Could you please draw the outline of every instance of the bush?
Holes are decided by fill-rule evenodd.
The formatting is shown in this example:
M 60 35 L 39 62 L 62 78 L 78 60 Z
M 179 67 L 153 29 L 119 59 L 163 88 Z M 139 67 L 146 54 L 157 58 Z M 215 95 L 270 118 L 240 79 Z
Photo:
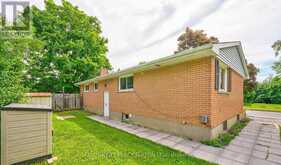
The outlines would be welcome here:
M 252 92 L 245 92 L 244 95 L 244 103 L 254 103 L 256 95 L 256 92 L 254 91 L 250 91 Z
M 230 143 L 230 141 L 236 136 L 229 134 L 231 133 L 222 133 L 224 134 L 220 134 L 216 139 L 211 140 L 207 140 L 200 142 L 207 145 L 221 148 L 222 147 Z
M 257 88 L 252 91 L 248 91 L 244 90 L 244 102 L 247 103 L 257 103 L 276 104 L 281 104 L 281 77 L 274 77 L 274 78 L 263 81 L 265 82 L 259 83 L 258 82 Z
M 256 93 L 255 100 L 253 100 L 257 103 L 277 104 L 281 104 L 281 78 L 279 77 L 274 77 L 273 79 L 262 82 L 264 83 L 259 84 L 255 92 Z

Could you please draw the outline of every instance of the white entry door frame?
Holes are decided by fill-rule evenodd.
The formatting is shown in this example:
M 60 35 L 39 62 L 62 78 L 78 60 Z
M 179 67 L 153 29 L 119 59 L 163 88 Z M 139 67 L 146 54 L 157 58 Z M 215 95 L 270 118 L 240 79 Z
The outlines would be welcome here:
M 104 91 L 104 117 L 109 117 L 109 92 L 108 91 Z

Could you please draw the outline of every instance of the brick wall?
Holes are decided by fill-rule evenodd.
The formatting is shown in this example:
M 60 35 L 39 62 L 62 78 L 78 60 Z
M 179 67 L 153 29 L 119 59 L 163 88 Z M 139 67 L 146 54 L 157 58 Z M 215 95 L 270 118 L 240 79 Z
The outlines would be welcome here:
M 98 91 L 93 92 L 93 83 L 89 84 L 89 92 L 83 92 L 83 107 L 87 110 L 93 113 L 102 114 L 103 114 L 103 91 L 104 89 L 102 87 L 103 84 L 99 83 L 99 87 Z M 80 88 L 80 90 L 83 90 L 83 88 Z
M 211 81 L 211 87 L 212 85 L 211 92 L 211 109 L 212 114 L 211 117 L 211 126 L 212 128 L 217 126 L 226 120 L 236 116 L 238 114 L 242 113 L 243 111 L 243 77 L 233 70 L 231 70 L 231 92 L 226 93 L 219 93 L 219 92 L 215 90 L 215 60 L 213 59 L 212 58 L 211 76 L 212 74 Z
M 134 91 L 126 92 L 118 92 L 118 78 L 107 80 L 107 87 L 105 87 L 105 81 L 99 82 L 99 87 L 98 92 L 93 92 L 93 84 L 90 84 L 90 91 L 87 93 L 83 93 L 84 107 L 91 112 L 102 114 L 103 104 L 103 91 L 108 90 L 110 94 L 110 111 L 113 112 L 128 113 L 172 121 L 180 123 L 196 125 L 206 127 L 213 127 L 223 121 L 227 118 L 232 116 L 237 113 L 235 112 L 241 109 L 239 101 L 243 102 L 242 96 L 240 96 L 242 88 L 242 78 L 235 74 L 232 75 L 233 85 L 237 82 L 240 89 L 236 90 L 234 88 L 229 96 L 217 95 L 214 89 L 214 58 L 208 57 L 183 63 L 176 65 L 134 74 Z M 199 120 L 200 115 L 209 115 L 214 115 L 210 117 L 211 121 L 208 125 L 201 124 Z M 234 107 L 229 105 L 235 103 Z
M 209 85 L 210 76 L 211 58 L 205 58 L 188 62 L 181 64 L 135 74 L 134 77 L 134 91 L 128 92 L 118 92 L 118 78 L 108 80 L 107 90 L 110 92 L 110 111 L 118 112 L 131 113 L 133 114 L 175 121 L 182 123 L 186 123 L 198 125 L 201 125 L 198 119 L 198 115 L 203 115 L 210 114 L 210 83 Z M 87 109 L 92 112 L 102 110 L 103 104 L 103 91 L 105 90 L 104 81 L 99 83 L 99 88 L 98 92 L 92 92 L 93 84 L 90 85 L 90 92 L 83 94 L 84 106 Z

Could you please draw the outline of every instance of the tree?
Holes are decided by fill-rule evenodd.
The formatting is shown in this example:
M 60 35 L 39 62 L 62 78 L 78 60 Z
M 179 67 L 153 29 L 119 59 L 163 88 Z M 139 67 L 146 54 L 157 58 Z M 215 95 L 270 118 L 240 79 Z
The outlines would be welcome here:
M 35 59 L 35 58 L 40 51 L 42 47 L 42 43 L 38 40 L 34 39 L 29 36 L 17 36 L 16 34 L 12 34 L 4 37 L 0 35 L 0 89 L 1 87 L 0 94 L 0 107 L 7 105 L 7 104 L 20 102 L 24 100 L 24 93 L 29 90 L 24 86 L 25 78 L 27 75 L 27 71 L 31 64 Z M 29 27 L 29 7 L 25 8 L 23 13 L 17 13 L 17 18 L 20 18 L 16 23 L 14 22 L 13 26 L 8 27 L 6 26 L 2 27 L 2 30 L 27 30 Z M 5 20 L 3 17 L 0 17 L 0 23 Z
M 247 67 L 249 75 L 249 79 L 245 80 L 244 83 L 244 90 L 245 92 L 249 92 L 254 91 L 257 85 L 256 77 L 259 71 L 259 69 L 255 67 L 255 65 L 251 63 L 247 64 Z
M 281 40 L 279 40 L 275 42 L 272 46 L 273 50 L 274 49 L 276 56 L 279 56 L 281 52 Z M 281 75 L 281 57 L 279 57 L 279 60 L 274 63 L 272 67 L 276 72 L 278 75 Z
M 25 67 L 24 59 L 25 53 L 29 46 L 29 39 L 0 39 L 0 89 L 1 87 L 0 94 L 0 107 L 8 104 L 14 102 L 19 102 L 22 98 L 25 91 L 25 89 L 23 85 L 23 78 Z
M 279 40 L 275 42 L 272 46 L 273 50 L 274 49 L 276 56 L 280 54 L 278 53 L 281 53 L 281 40 Z
M 255 102 L 262 103 L 279 104 L 281 103 L 281 78 L 279 77 L 271 77 L 273 78 L 269 78 L 263 82 L 259 84 L 256 90 L 256 95 Z
M 246 65 L 248 66 L 247 67 L 249 74 L 249 79 L 245 80 L 244 81 L 244 102 L 249 103 L 254 102 L 254 100 L 256 96 L 255 90 L 257 86 L 258 82 L 256 80 L 257 73 L 259 72 L 259 69 L 255 67 L 255 65 L 251 63 L 250 63 Z
M 176 52 L 174 53 L 179 52 L 188 49 L 193 48 L 206 44 L 211 43 L 215 43 L 219 42 L 218 38 L 212 36 L 210 37 L 207 36 L 207 34 L 205 34 L 203 30 L 193 30 L 188 27 L 187 27 L 184 33 L 179 36 L 177 40 L 178 42 L 178 48 Z
M 45 0 L 45 9 L 41 10 L 33 6 L 31 10 L 33 16 L 32 20 L 34 28 L 34 37 L 44 42 L 44 49 L 38 56 L 39 59 L 32 63 L 32 67 L 28 71 L 29 78 L 26 83 L 33 91 L 37 91 L 60 92 L 64 90 L 66 92 L 74 92 L 79 90 L 79 88 L 75 87 L 74 83 L 96 76 L 101 68 L 111 69 L 111 65 L 106 57 L 107 49 L 107 39 L 101 36 L 102 31 L 101 30 L 100 21 L 95 17 L 89 16 L 65 0 L 62 0 L 62 6 L 57 5 L 51 0 Z

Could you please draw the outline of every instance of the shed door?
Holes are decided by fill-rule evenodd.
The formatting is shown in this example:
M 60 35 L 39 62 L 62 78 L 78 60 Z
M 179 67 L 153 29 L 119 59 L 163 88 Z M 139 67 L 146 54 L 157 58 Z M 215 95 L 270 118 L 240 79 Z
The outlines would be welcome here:
M 110 92 L 106 91 L 104 93 L 104 115 L 105 117 L 109 117 L 109 93 Z

